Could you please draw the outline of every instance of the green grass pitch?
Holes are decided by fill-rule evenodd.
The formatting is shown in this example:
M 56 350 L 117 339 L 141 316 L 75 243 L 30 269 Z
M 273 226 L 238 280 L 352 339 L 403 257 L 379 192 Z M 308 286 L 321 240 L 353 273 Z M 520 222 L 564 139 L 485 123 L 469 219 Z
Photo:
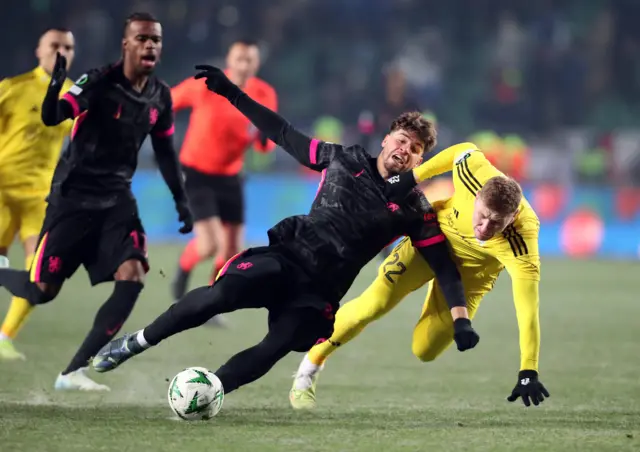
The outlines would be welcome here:
M 504 401 L 515 382 L 519 359 L 516 322 L 508 277 L 503 276 L 481 307 L 475 323 L 482 340 L 475 350 L 463 353 L 451 349 L 435 362 L 423 365 L 411 355 L 410 339 L 426 290 L 417 291 L 387 317 L 370 326 L 357 340 L 341 349 L 330 361 L 319 382 L 319 409 L 311 414 L 291 411 L 287 399 L 293 373 L 302 355 L 293 354 L 278 364 L 265 378 L 228 396 L 220 415 L 209 422 L 189 423 L 174 420 L 166 401 L 167 381 L 186 366 L 203 366 L 214 370 L 234 353 L 257 342 L 266 331 L 266 313 L 261 310 L 231 314 L 232 330 L 220 330 L 203 327 L 174 337 L 114 372 L 95 377 L 113 388 L 106 394 L 57 393 L 51 389 L 56 375 L 66 364 L 90 327 L 95 312 L 111 290 L 110 285 L 90 289 L 83 270 L 68 284 L 55 302 L 37 309 L 16 343 L 29 359 L 22 363 L 0 363 L 0 451 L 193 451 L 387 451 L 640 451 L 640 300 L 638 296 L 640 264 L 627 262 L 543 260 L 543 280 L 541 290 L 542 343 L 541 375 L 552 396 L 540 407 L 527 408 Z M 152 247 L 152 269 L 143 295 L 123 332 L 142 327 L 169 306 L 168 277 L 174 269 L 178 247 Z M 350 297 L 365 288 L 375 274 L 375 264 L 364 269 L 351 291 Z M 195 280 L 206 281 L 208 269 L 202 265 Z M 5 291 L 0 292 L 0 307 L 8 306 L 9 298 Z

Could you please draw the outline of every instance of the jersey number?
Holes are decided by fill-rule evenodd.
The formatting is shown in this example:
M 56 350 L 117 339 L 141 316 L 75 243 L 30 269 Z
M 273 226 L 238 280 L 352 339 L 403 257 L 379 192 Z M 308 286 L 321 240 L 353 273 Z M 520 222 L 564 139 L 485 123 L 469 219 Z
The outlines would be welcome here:
M 392 277 L 395 276 L 399 276 L 405 273 L 407 269 L 404 263 L 399 261 L 400 257 L 398 252 L 394 252 L 392 260 L 386 263 L 383 268 L 385 277 L 392 283 L 396 283 L 395 282 Z

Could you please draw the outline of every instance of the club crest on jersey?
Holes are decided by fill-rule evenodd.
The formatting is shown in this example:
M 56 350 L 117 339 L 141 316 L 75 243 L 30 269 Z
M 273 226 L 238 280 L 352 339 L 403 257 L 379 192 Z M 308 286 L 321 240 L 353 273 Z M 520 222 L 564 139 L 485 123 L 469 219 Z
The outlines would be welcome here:
M 399 210 L 400 208 L 401 207 L 397 204 L 392 202 L 388 202 L 390 203 L 387 203 L 387 207 L 391 212 L 395 212 Z
M 387 183 L 394 184 L 400 182 L 400 176 L 398 175 L 397 175 L 390 177 L 387 181 L 389 182 Z
M 150 114 L 149 118 L 150 122 L 150 125 L 153 126 L 155 125 L 158 119 L 159 113 L 157 109 L 153 107 L 150 110 Z

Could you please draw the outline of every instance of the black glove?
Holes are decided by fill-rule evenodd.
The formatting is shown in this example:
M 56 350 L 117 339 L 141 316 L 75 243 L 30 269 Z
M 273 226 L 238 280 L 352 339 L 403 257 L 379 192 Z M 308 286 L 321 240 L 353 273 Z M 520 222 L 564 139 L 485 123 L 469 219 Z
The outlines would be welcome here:
M 459 318 L 454 321 L 454 337 L 458 350 L 462 352 L 474 348 L 478 343 L 480 338 L 471 325 L 471 321 L 466 318 Z
M 226 98 L 233 103 L 233 101 L 243 92 L 232 82 L 231 82 L 221 69 L 208 65 L 197 65 L 194 69 L 201 71 L 195 75 L 195 79 L 204 78 L 206 85 L 209 90 L 218 94 Z
M 185 200 L 176 200 L 176 209 L 179 215 L 179 222 L 184 224 L 180 227 L 179 232 L 182 234 L 186 234 L 190 233 L 193 229 L 193 224 L 194 222 L 192 214 L 187 202 L 185 198 Z
M 390 177 L 385 184 L 385 196 L 391 201 L 396 202 L 400 202 L 405 199 L 417 184 L 412 170 L 410 171 Z
M 62 87 L 67 77 L 67 59 L 58 52 L 57 52 L 53 70 L 49 87 L 51 88 L 55 88 L 59 91 Z
M 549 393 L 542 383 L 538 379 L 538 373 L 533 370 L 520 370 L 518 377 L 518 381 L 511 394 L 507 399 L 510 402 L 515 402 L 520 396 L 525 406 L 529 407 L 532 401 L 535 406 L 544 401 L 545 397 L 550 397 Z

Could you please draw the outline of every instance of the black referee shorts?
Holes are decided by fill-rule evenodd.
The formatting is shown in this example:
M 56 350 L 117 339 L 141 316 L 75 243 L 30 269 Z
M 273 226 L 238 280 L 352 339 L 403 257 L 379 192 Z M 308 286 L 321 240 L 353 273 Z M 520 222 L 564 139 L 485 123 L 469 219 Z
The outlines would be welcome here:
M 241 175 L 229 176 L 207 174 L 186 166 L 182 166 L 185 177 L 185 186 L 191 209 L 195 221 L 199 221 L 217 217 L 223 222 L 234 224 L 244 224 L 244 200 L 243 179 Z

